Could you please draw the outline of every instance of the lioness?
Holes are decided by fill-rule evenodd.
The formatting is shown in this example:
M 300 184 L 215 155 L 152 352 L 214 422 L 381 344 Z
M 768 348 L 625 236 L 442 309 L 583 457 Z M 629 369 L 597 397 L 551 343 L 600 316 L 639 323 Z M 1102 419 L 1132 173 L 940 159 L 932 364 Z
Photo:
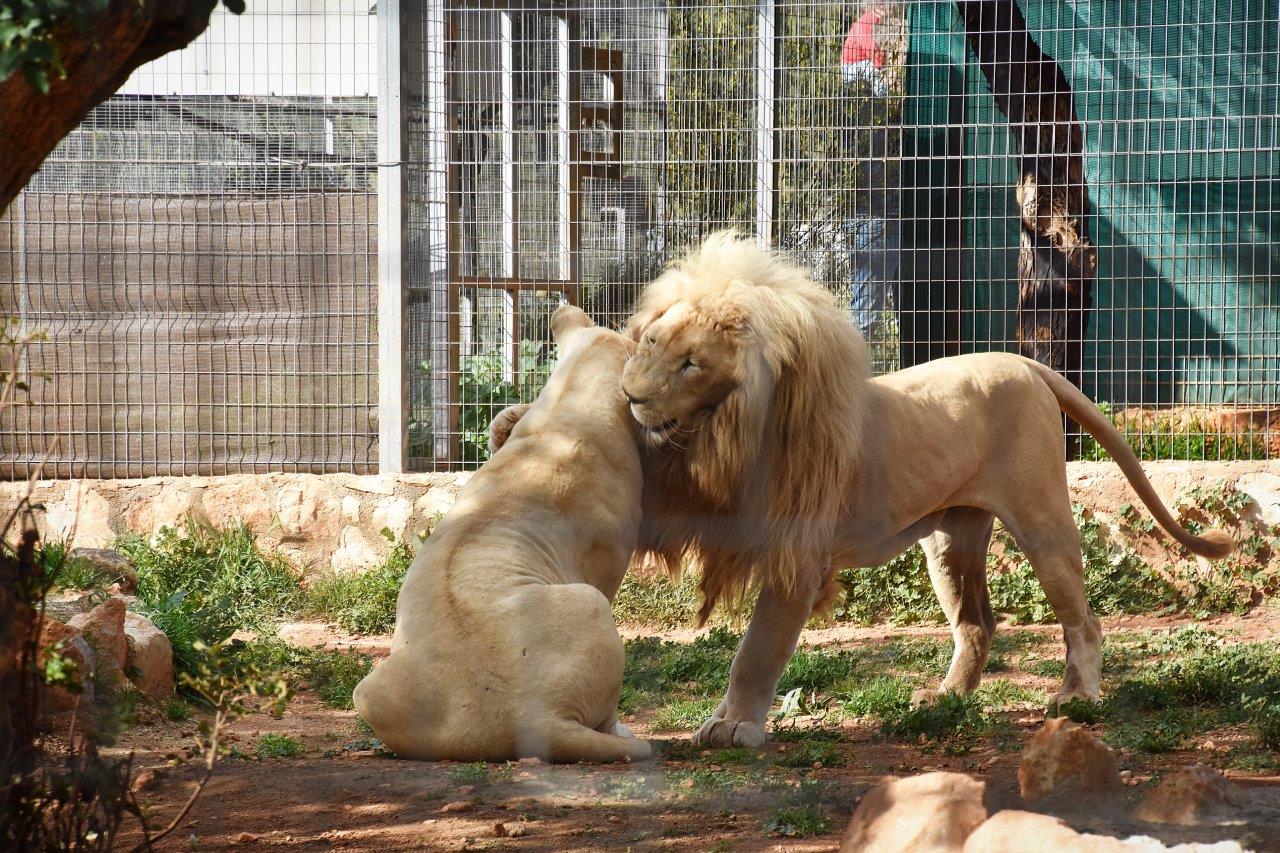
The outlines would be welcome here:
M 628 329 L 639 347 L 625 367 L 622 386 L 647 441 L 645 508 L 638 555 L 675 571 L 688 559 L 702 567 L 703 620 L 719 598 L 760 586 L 759 600 L 732 665 L 728 695 L 693 737 L 696 744 L 757 746 L 765 740 L 764 725 L 778 679 L 805 623 L 833 582 L 835 568 L 882 565 L 918 540 L 926 553 L 931 580 L 952 628 L 955 654 L 939 690 L 965 692 L 977 687 L 995 626 L 987 589 L 985 560 L 995 517 L 1007 526 L 1029 559 L 1065 632 L 1067 669 L 1055 704 L 1073 697 L 1099 698 L 1101 626 L 1084 598 L 1081 544 L 1068 499 L 1061 412 L 1066 411 L 1110 452 L 1158 523 L 1189 550 L 1215 558 L 1229 553 L 1233 543 L 1221 530 L 1195 536 L 1180 527 L 1154 491 L 1125 440 L 1082 393 L 1050 369 L 1017 355 L 993 353 L 946 358 L 870 380 L 866 343 L 831 293 L 812 282 L 805 271 L 731 233 L 718 233 L 666 271 L 644 290 Z M 939 691 L 919 690 L 914 699 L 925 702 Z
M 400 592 L 391 655 L 356 686 L 355 708 L 386 746 L 400 756 L 424 759 L 501 760 L 532 756 L 558 761 L 616 761 L 649 757 L 651 747 L 616 722 L 625 653 L 609 608 L 634 549 L 639 523 L 642 479 L 635 426 L 619 387 L 623 364 L 635 345 L 615 332 L 595 327 L 581 310 L 566 306 L 554 313 L 551 330 L 559 346 L 559 362 L 536 403 L 499 414 L 491 432 L 501 449 L 473 476 L 457 502 L 417 554 Z

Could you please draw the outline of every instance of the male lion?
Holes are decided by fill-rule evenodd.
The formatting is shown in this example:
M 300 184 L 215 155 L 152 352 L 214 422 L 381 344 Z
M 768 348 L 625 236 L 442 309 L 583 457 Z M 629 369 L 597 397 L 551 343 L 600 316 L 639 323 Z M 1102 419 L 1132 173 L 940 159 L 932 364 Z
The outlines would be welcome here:
M 580 309 L 565 306 L 551 320 L 561 359 L 535 404 L 506 410 L 492 424 L 493 441 L 504 446 L 471 479 L 459 500 L 417 555 L 399 595 L 391 655 L 358 684 L 353 698 L 358 713 L 391 750 L 404 757 L 427 759 L 500 760 L 532 756 L 558 761 L 617 761 L 649 757 L 650 747 L 616 722 L 625 653 L 609 609 L 634 549 L 640 517 L 642 479 L 636 426 L 619 389 L 622 367 L 635 345 L 618 333 L 595 327 Z
M 923 545 L 933 585 L 952 628 L 955 652 L 940 691 L 968 692 L 978 685 L 995 626 L 986 584 L 985 561 L 994 519 L 999 517 L 1025 551 L 1065 632 L 1067 668 L 1055 705 L 1072 697 L 1099 698 L 1101 626 L 1085 601 L 1080 541 L 1068 500 L 1061 411 L 1078 421 L 1111 453 L 1152 515 L 1176 540 L 1198 554 L 1217 558 L 1231 551 L 1231 537 L 1216 529 L 1196 537 L 1178 525 L 1154 490 L 1124 439 L 1079 390 L 1050 369 L 1017 355 L 993 353 L 945 358 L 879 378 L 869 379 L 866 343 L 830 293 L 811 281 L 807 273 L 730 232 L 721 231 L 646 287 L 628 327 L 639 348 L 626 365 L 622 387 L 647 438 L 645 507 L 637 556 L 676 571 L 688 560 L 702 567 L 703 621 L 718 599 L 759 587 L 759 600 L 733 663 L 727 696 L 694 736 L 695 744 L 759 746 L 776 685 L 807 619 L 833 587 L 834 569 L 881 565 L 918 541 Z M 919 690 L 913 700 L 926 701 L 941 692 Z

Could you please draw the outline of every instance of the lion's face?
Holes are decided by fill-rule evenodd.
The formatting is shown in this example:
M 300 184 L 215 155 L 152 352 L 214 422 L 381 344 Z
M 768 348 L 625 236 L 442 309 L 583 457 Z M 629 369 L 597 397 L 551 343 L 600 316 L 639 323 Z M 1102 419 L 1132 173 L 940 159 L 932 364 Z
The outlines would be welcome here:
M 684 305 L 677 304 L 656 319 L 632 329 L 638 340 L 637 352 L 625 363 L 622 385 L 635 418 L 643 428 L 645 438 L 654 446 L 669 442 L 684 444 L 680 439 L 698 431 L 710 416 L 742 382 L 741 359 L 742 341 L 739 333 L 716 326 L 697 316 Z

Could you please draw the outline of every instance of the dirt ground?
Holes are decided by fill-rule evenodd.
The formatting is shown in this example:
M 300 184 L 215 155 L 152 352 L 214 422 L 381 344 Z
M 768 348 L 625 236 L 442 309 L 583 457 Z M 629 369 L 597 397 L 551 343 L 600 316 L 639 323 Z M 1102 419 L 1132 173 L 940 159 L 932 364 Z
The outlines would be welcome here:
M 254 714 L 235 723 L 236 754 L 220 764 L 206 792 L 176 834 L 160 847 L 169 850 L 283 847 L 300 850 L 656 850 L 815 851 L 836 849 L 849 816 L 861 797 L 883 776 L 945 769 L 965 772 L 986 781 L 992 806 L 1016 806 L 1018 749 L 1045 719 L 1041 710 L 1009 712 L 1017 733 L 1013 743 L 983 744 L 963 756 L 885 739 L 873 722 L 842 721 L 844 767 L 791 769 L 773 762 L 793 744 L 772 743 L 740 763 L 722 766 L 690 747 L 687 733 L 654 732 L 644 715 L 623 719 L 656 746 L 656 758 L 636 765 L 552 766 L 536 762 L 476 766 L 395 760 L 375 753 L 351 711 L 332 711 L 304 690 L 280 720 Z M 128 732 L 116 749 L 134 751 L 139 768 L 156 771 L 158 781 L 144 794 L 162 824 L 187 797 L 197 770 L 190 747 L 195 721 L 170 722 L 154 711 Z M 1155 755 L 1121 753 L 1121 768 L 1130 772 L 1129 804 L 1137 803 L 1162 772 L 1200 762 L 1225 766 L 1219 759 L 1249 735 L 1226 729 L 1186 750 Z M 1168 842 L 1243 837 L 1255 849 L 1280 849 L 1280 824 L 1190 830 L 1126 824 L 1113 816 L 1077 815 L 1069 820 L 1081 830 L 1157 836 Z M 807 631 L 803 642 L 828 648 L 850 647 L 906 635 L 947 638 L 944 628 L 840 628 Z M 769 817 L 798 796 L 808 796 L 830 820 L 827 832 L 804 838 L 780 837 Z M 1251 616 L 1208 620 L 1201 624 L 1244 640 L 1275 638 L 1280 630 L 1280 610 L 1264 607 Z M 1226 769 L 1228 776 L 1280 811 L 1280 773 Z M 305 745 L 301 757 L 263 760 L 251 756 L 262 733 L 285 732 Z M 351 642 L 320 625 L 289 625 L 281 633 L 294 644 Z M 1107 620 L 1108 631 L 1175 626 L 1188 620 L 1132 617 Z M 1002 631 L 1052 634 L 1055 644 L 1041 646 L 1045 658 L 1062 655 L 1055 627 L 1003 627 Z M 1020 670 L 1000 676 L 1042 690 L 1052 682 Z M 371 654 L 385 653 L 385 638 L 355 641 Z M 671 632 L 669 639 L 691 640 L 693 632 Z

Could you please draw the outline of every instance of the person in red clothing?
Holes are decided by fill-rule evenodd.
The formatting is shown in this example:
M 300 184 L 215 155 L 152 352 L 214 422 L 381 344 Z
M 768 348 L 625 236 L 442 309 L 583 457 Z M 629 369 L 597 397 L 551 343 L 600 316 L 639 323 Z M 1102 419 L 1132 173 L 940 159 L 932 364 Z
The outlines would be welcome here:
M 873 145 L 865 170 L 865 202 L 857 205 L 857 213 L 844 224 L 850 243 L 850 307 L 852 318 L 868 342 L 874 339 L 882 328 L 890 291 L 896 287 L 899 267 L 899 232 L 897 216 L 897 187 L 890 184 L 883 149 Z M 890 12 L 886 3 L 871 3 L 850 27 L 843 44 L 841 62 L 843 79 L 851 89 L 849 95 L 861 103 L 858 122 L 877 115 L 887 117 L 886 56 L 876 39 Z
M 877 30 L 887 15 L 887 6 L 877 3 L 868 6 L 852 25 L 843 44 L 841 57 L 842 71 L 846 83 L 865 81 L 871 86 L 873 96 L 883 97 L 885 93 L 885 83 L 882 73 L 885 63 L 885 55 L 877 42 Z

